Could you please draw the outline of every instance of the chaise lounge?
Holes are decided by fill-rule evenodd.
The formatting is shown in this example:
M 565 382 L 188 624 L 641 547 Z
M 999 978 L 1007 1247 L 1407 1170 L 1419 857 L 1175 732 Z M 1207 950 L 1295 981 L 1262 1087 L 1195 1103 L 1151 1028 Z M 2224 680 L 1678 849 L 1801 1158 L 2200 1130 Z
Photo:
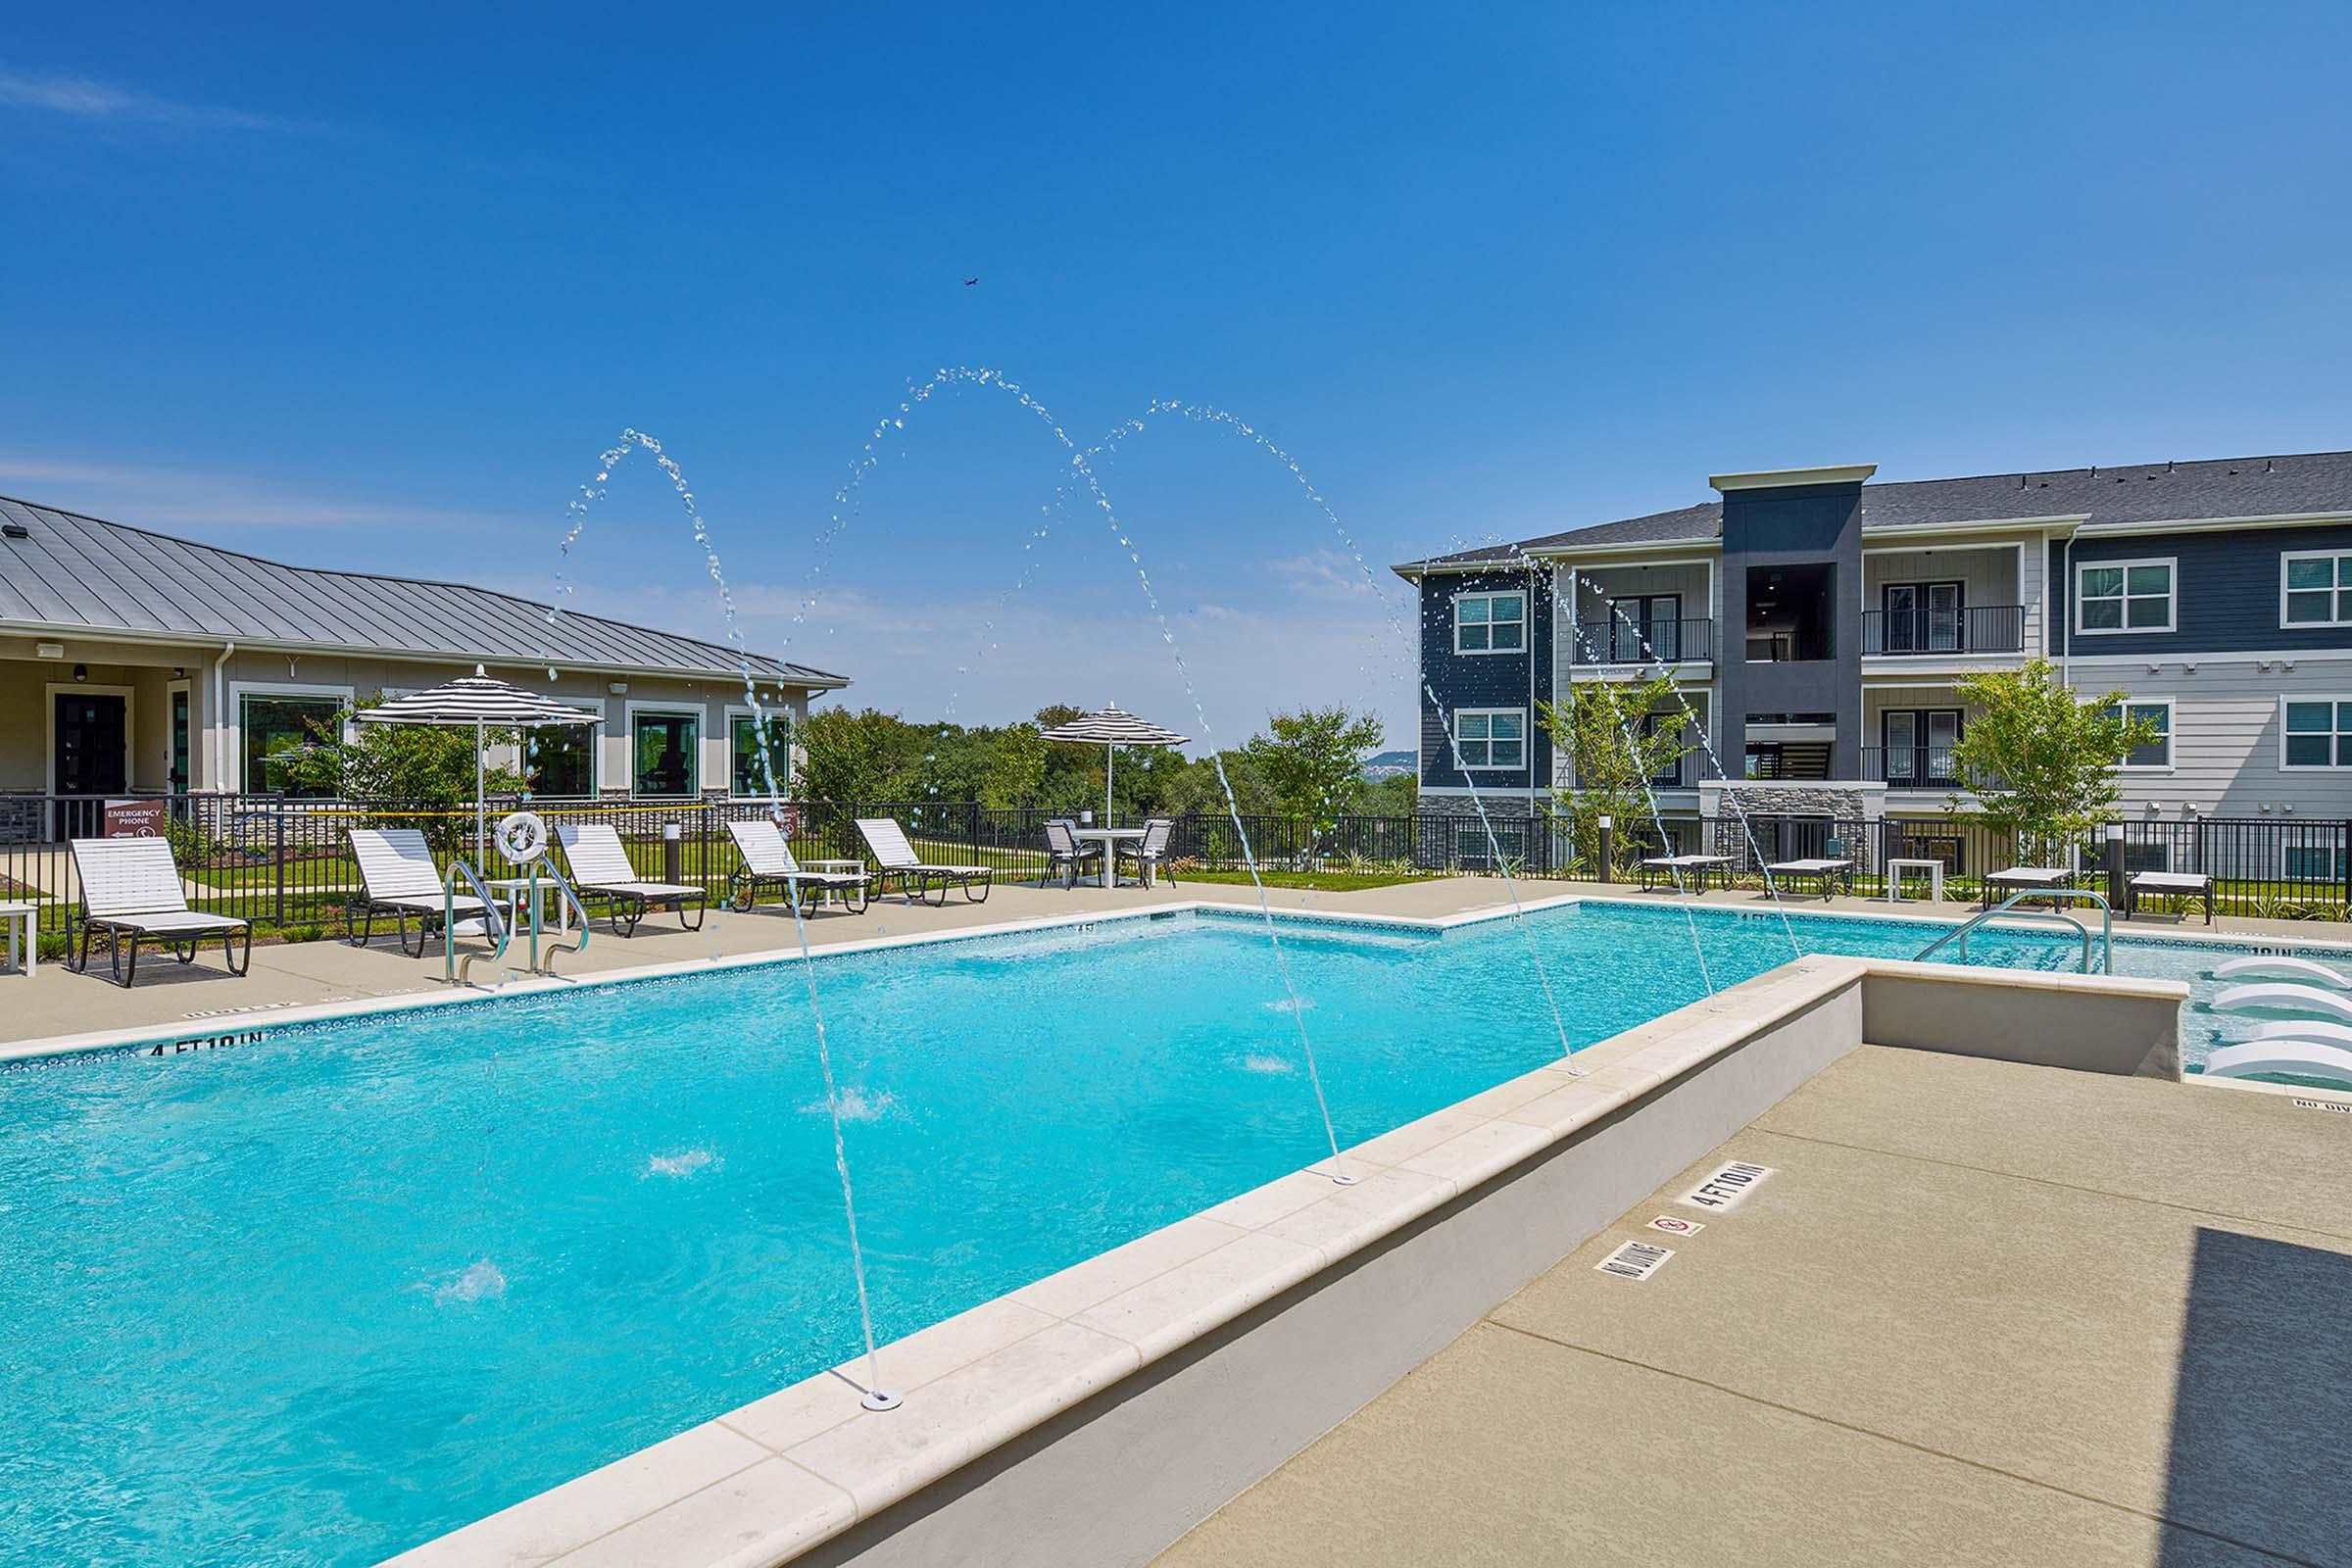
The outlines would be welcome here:
M 2151 897 L 2202 901 L 2205 924 L 2212 925 L 2214 916 L 2214 879 L 2208 874 L 2171 872 L 2148 870 L 2133 874 L 2127 883 L 2124 913 L 2127 919 L 2136 916 L 2141 899 Z
M 968 903 L 986 903 L 994 876 L 989 868 L 973 865 L 925 862 L 916 855 L 902 826 L 893 818 L 860 819 L 856 824 L 877 864 L 875 880 L 878 891 L 886 880 L 896 880 L 907 902 L 928 902 L 944 906 L 949 887 L 960 887 Z
M 614 933 L 624 938 L 632 936 L 638 924 L 653 908 L 675 908 L 685 931 L 700 930 L 707 915 L 708 897 L 700 887 L 644 879 L 637 873 L 616 831 L 610 823 L 595 822 L 558 826 L 557 833 L 568 864 L 575 893 L 604 899 Z M 690 900 L 696 912 L 690 923 L 686 916 Z
M 782 886 L 788 899 L 797 898 L 809 909 L 825 895 L 839 895 L 850 914 L 863 913 L 869 902 L 870 877 L 864 870 L 806 869 L 799 864 L 777 824 L 769 819 L 728 820 L 726 826 L 745 863 L 730 883 L 730 906 L 740 912 L 751 910 L 761 886 Z
M 110 979 L 127 990 L 134 978 L 140 941 L 169 945 L 179 964 L 192 964 L 201 939 L 216 934 L 222 938 L 224 961 L 232 977 L 250 972 L 251 926 L 245 919 L 190 910 L 169 841 L 159 838 L 76 839 L 70 840 L 80 895 L 80 941 L 77 949 L 69 941 L 68 966 L 77 973 L 88 970 L 90 937 L 99 930 L 109 935 Z M 231 937 L 243 936 L 242 952 L 231 946 Z
M 347 923 L 350 945 L 363 948 L 371 940 L 373 919 L 381 912 L 396 916 L 396 936 L 403 954 L 421 958 L 431 934 L 447 916 L 481 919 L 487 914 L 480 900 L 470 893 L 448 894 L 420 829 L 374 829 L 354 827 L 347 830 L 362 878 L 363 892 L 348 902 Z M 406 935 L 410 915 L 417 916 L 418 934 L 413 951 Z
M 1661 882 L 1680 889 L 1688 885 L 1704 894 L 1710 872 L 1719 875 L 1728 888 L 1731 862 L 1730 856 L 1694 853 L 1646 858 L 1640 862 L 1642 891 L 1650 892 Z

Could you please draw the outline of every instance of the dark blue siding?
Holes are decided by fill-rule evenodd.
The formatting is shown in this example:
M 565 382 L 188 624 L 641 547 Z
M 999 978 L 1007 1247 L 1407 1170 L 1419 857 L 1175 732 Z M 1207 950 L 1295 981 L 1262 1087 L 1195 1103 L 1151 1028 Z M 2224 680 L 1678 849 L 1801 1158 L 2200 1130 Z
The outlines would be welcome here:
M 2290 551 L 2352 550 L 2352 525 L 2102 537 L 2075 542 L 2069 569 L 2065 546 L 2052 545 L 2049 567 L 2059 584 L 2060 629 L 2050 646 L 2081 656 L 2352 649 L 2352 627 L 2287 629 L 2280 624 L 2281 557 Z M 2176 631 L 2082 635 L 2075 633 L 2074 573 L 2085 563 L 2170 557 L 2177 559 Z
M 1468 781 L 1453 765 L 1447 718 L 1456 708 L 1529 708 L 1529 756 L 1536 787 L 1544 787 L 1549 776 L 1549 751 L 1529 699 L 1532 661 L 1535 699 L 1549 701 L 1552 607 L 1546 574 L 1522 570 L 1469 574 L 1431 574 L 1422 580 L 1420 649 L 1424 690 L 1420 693 L 1422 783 L 1426 787 L 1462 788 Z M 1453 653 L 1453 599 L 1460 592 L 1520 591 L 1530 598 L 1529 648 L 1516 656 L 1463 656 Z M 1530 769 L 1477 770 L 1474 781 L 1481 790 L 1524 791 L 1530 787 Z

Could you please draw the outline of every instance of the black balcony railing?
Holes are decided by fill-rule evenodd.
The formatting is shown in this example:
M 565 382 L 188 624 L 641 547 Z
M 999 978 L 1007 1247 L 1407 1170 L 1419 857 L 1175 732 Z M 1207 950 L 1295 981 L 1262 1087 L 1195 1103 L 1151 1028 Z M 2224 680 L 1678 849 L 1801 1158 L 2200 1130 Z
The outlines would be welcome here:
M 1579 665 L 1670 663 L 1713 659 L 1713 621 L 1708 618 L 1613 618 L 1579 622 L 1574 629 L 1572 663 Z
M 1953 762 L 1953 748 L 1912 745 L 1862 749 L 1862 777 L 1865 781 L 1883 783 L 1894 788 L 1953 789 L 1958 785 L 1958 775 Z
M 1894 612 L 1876 610 L 1863 612 L 1863 652 L 1866 656 L 1947 655 L 2020 653 L 2024 648 L 2025 606 L 1999 605 L 1960 609 Z

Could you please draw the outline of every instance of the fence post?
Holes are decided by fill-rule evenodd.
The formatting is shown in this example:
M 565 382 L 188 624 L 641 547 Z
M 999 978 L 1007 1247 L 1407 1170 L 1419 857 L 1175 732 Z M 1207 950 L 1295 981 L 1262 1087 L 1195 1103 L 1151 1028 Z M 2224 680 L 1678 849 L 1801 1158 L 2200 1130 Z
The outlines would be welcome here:
M 2340 826 L 2341 841 L 2338 848 L 2339 858 L 2343 866 L 2343 892 L 2348 910 L 2352 910 L 2352 819 L 2346 819 Z
M 1613 881 L 1614 837 L 1612 816 L 1604 814 L 1597 817 L 1598 845 L 1598 857 L 1597 879 L 1604 884 Z
M 2124 907 L 2126 889 L 2125 862 L 2125 826 L 2119 822 L 2105 825 L 2104 861 L 2107 887 L 2106 896 L 2111 907 L 2119 911 Z
M 273 814 L 273 851 L 272 855 L 274 891 L 273 909 L 273 923 L 282 928 L 285 923 L 286 871 L 285 839 L 286 802 L 282 798 L 276 803 Z

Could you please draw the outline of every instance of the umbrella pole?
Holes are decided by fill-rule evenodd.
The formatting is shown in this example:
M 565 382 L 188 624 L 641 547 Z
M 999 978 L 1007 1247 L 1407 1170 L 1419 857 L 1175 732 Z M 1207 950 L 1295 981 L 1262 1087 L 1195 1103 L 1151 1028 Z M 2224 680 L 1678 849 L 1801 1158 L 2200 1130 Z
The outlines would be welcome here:
M 486 809 L 483 797 L 485 776 L 484 750 L 486 742 L 485 725 L 477 720 L 477 740 L 476 755 L 477 770 L 476 793 L 477 824 L 476 866 L 486 866 Z
M 1105 807 L 1103 818 L 1103 825 L 1106 830 L 1113 825 L 1111 806 L 1113 795 L 1112 784 L 1115 768 L 1115 745 L 1106 745 L 1106 766 Z

